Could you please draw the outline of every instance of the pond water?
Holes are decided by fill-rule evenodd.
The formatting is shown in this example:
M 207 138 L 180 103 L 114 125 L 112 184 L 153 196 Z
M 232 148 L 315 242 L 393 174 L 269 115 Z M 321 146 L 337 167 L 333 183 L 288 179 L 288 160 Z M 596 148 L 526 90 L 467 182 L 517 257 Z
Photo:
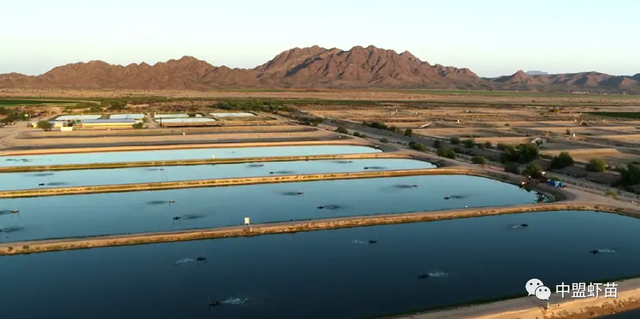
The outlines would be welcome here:
M 64 154 L 17 156 L 0 156 L 0 167 L 75 164 L 126 162 L 147 161 L 164 161 L 198 159 L 211 159 L 213 154 L 217 158 L 236 158 L 259 157 L 288 156 L 303 156 L 337 154 L 373 153 L 382 151 L 371 147 L 347 145 L 319 145 L 315 146 L 287 146 L 232 148 L 215 148 L 147 151 L 107 152 Z
M 141 183 L 208 179 L 221 178 L 281 175 L 342 172 L 352 172 L 376 170 L 390 170 L 435 168 L 433 164 L 422 161 L 407 159 L 366 159 L 362 160 L 328 160 L 252 163 L 184 166 L 145 167 L 133 168 L 59 171 L 19 173 L 0 173 L 0 190 L 10 190 L 78 186 Z
M 0 199 L 0 224 L 5 229 L 3 238 L 5 242 L 54 238 L 165 231 L 236 225 L 242 224 L 245 217 L 250 217 L 252 223 L 259 223 L 404 212 L 425 211 L 471 207 L 506 206 L 537 202 L 537 194 L 520 189 L 516 186 L 485 178 L 470 176 L 445 175 L 343 180 L 184 189 L 172 190 L 59 196 L 32 198 Z M 12 210 L 18 210 L 20 214 L 12 214 Z
M 0 291 L 3 318 L 17 319 L 136 318 L 142 316 L 152 318 L 215 318 L 352 319 L 462 303 L 474 300 L 496 298 L 525 293 L 524 285 L 530 278 L 537 278 L 552 287 L 563 282 L 585 282 L 636 275 L 640 264 L 640 221 L 632 218 L 593 212 L 545 212 L 422 223 L 368 227 L 302 233 L 83 250 L 2 257 L 0 273 L 5 274 Z M 592 255 L 590 249 L 617 248 L 617 253 Z M 220 307 L 208 308 L 208 300 L 221 302 Z M 528 228 L 512 229 L 512 224 L 528 223 Z M 207 257 L 207 262 L 196 263 L 196 257 Z M 418 279 L 423 274 L 429 278 Z

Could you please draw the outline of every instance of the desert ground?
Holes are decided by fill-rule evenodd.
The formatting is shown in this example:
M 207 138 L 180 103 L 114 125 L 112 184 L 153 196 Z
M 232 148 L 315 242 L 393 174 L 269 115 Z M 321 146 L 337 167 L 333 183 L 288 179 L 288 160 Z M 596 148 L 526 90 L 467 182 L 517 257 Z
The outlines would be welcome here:
M 257 145 L 264 143 L 326 143 L 373 144 L 426 157 L 445 166 L 471 166 L 499 179 L 516 183 L 527 180 L 523 170 L 531 164 L 520 163 L 517 174 L 506 174 L 501 158 L 507 147 L 538 142 L 539 156 L 531 162 L 540 165 L 547 177 L 564 181 L 568 186 L 564 193 L 572 199 L 595 206 L 604 205 L 640 213 L 640 186 L 622 189 L 612 187 L 627 166 L 640 164 L 640 117 L 623 116 L 621 112 L 640 115 L 640 97 L 629 96 L 585 95 L 529 93 L 516 94 L 455 92 L 403 91 L 342 91 L 324 90 L 302 91 L 94 91 L 0 90 L 0 97 L 66 98 L 85 103 L 96 102 L 94 111 L 59 105 L 11 106 L 10 111 L 38 115 L 28 118 L 33 121 L 51 121 L 62 115 L 73 116 L 93 114 L 105 119 L 118 114 L 145 114 L 140 127 L 86 128 L 75 126 L 70 130 L 29 127 L 26 122 L 17 120 L 0 127 L 0 155 L 52 153 L 63 148 L 65 152 L 111 150 L 165 148 L 190 148 L 199 145 L 231 145 L 238 143 Z M 152 114 L 165 113 L 181 113 L 189 117 L 207 117 L 210 112 L 250 112 L 255 115 L 250 118 L 218 118 L 214 126 L 185 125 L 166 127 Z M 99 101 L 104 98 L 130 100 L 132 96 L 162 96 L 170 99 L 141 105 L 128 104 L 123 108 L 115 109 Z M 574 164 L 558 169 L 552 167 L 553 158 L 566 151 L 574 159 Z M 602 171 L 590 171 L 587 164 L 594 160 L 604 160 L 607 167 Z M 455 153 L 455 159 L 439 154 L 441 149 L 449 149 Z M 486 159 L 485 163 L 474 162 L 479 157 Z M 227 109 L 219 109 L 221 103 L 227 103 Z

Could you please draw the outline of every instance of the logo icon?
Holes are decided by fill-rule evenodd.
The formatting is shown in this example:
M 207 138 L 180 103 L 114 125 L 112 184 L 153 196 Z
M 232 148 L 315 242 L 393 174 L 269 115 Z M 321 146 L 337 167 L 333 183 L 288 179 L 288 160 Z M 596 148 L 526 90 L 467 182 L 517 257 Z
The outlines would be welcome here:
M 547 300 L 548 302 L 550 295 L 551 297 L 551 291 L 548 287 L 544 286 L 539 286 L 535 291 L 535 295 L 538 299 L 543 300 Z
M 531 279 L 525 284 L 525 288 L 528 293 L 528 296 L 536 295 L 536 289 L 544 286 L 543 282 L 541 280 L 534 278 L 532 279 Z

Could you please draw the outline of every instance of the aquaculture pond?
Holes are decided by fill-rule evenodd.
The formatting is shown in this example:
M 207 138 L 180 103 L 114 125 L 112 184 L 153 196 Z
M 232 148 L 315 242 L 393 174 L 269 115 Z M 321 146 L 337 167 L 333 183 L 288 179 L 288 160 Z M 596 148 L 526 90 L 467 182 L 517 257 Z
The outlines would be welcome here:
M 147 317 L 152 318 L 223 318 L 246 319 L 262 318 L 349 319 L 403 312 L 417 309 L 438 307 L 478 300 L 525 294 L 525 282 L 535 277 L 551 288 L 562 282 L 586 282 L 637 275 L 640 262 L 640 221 L 632 218 L 593 212 L 569 212 L 565 211 L 496 216 L 425 223 L 380 226 L 302 233 L 72 251 L 2 257 L 0 273 L 6 274 L 0 294 L 3 318 L 56 319 L 88 318 L 99 319 Z M 616 248 L 616 253 L 590 254 L 591 249 Z M 32 305 L 37 291 L 38 307 Z M 527 228 L 513 227 L 526 222 Z M 197 262 L 198 257 L 204 257 L 207 261 Z M 221 305 L 209 307 L 215 300 Z
M 347 145 L 319 145 L 315 146 L 293 146 L 226 148 L 189 149 L 175 150 L 141 151 L 113 152 L 102 152 L 86 153 L 16 156 L 0 156 L 0 167 L 75 164 L 105 163 L 122 162 L 153 161 L 187 160 L 192 159 L 200 159 L 223 158 L 271 157 L 276 156 L 302 156 L 336 154 L 373 153 L 382 151 L 371 147 Z
M 330 160 L 229 164 L 185 166 L 146 167 L 132 168 L 60 171 L 20 173 L 6 173 L 0 174 L 0 190 L 10 190 L 42 188 L 96 185 L 123 184 L 153 182 L 177 181 L 207 179 L 298 174 L 349 172 L 384 170 L 415 169 L 434 168 L 434 164 L 422 161 L 406 159 L 366 159 L 362 160 Z
M 512 185 L 485 178 L 470 176 L 445 175 L 441 176 L 424 176 L 326 181 L 183 189 L 173 190 L 59 196 L 32 198 L 0 199 L 0 222 L 5 242 L 54 238 L 165 231 L 235 225 L 244 224 L 244 217 L 250 217 L 252 223 L 259 223 L 404 212 L 441 210 L 469 207 L 508 206 L 536 202 L 538 197 L 535 192 L 528 192 Z

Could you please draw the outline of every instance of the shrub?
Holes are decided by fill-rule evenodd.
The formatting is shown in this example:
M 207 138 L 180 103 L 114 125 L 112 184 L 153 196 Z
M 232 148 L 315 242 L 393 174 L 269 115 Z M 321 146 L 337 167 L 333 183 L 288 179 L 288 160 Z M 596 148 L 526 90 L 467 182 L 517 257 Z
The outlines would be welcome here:
M 457 158 L 456 157 L 455 151 L 450 148 L 446 147 L 439 147 L 436 152 L 438 156 L 448 158 L 453 159 Z
M 409 136 L 409 137 L 413 135 L 413 132 L 411 128 L 407 128 L 404 132 L 404 136 Z
M 492 143 L 488 141 L 484 143 L 485 147 L 485 148 L 490 149 L 492 148 Z
M 360 133 L 356 131 L 356 132 L 353 133 L 353 136 L 359 137 L 362 135 Z
M 475 145 L 475 141 L 472 139 L 467 139 L 463 141 L 465 148 L 473 148 Z
M 368 136 L 366 134 L 360 133 L 360 137 L 363 138 L 367 138 Z
M 24 245 L 23 248 L 24 249 L 26 250 L 30 248 L 30 246 L 28 245 Z
M 133 124 L 132 128 L 133 127 L 135 129 L 140 129 L 144 128 L 144 124 L 141 122 Z
M 571 130 L 570 129 L 566 129 L 566 135 L 571 135 Z
M 441 147 L 442 145 L 442 141 L 438 140 L 435 140 L 433 143 L 433 147 L 436 148 L 436 149 Z
M 538 178 L 542 177 L 542 173 L 543 171 L 541 166 L 537 163 L 529 163 L 526 167 L 523 173 L 524 174 L 532 177 L 533 178 Z
M 521 144 L 515 147 L 510 146 L 506 146 L 501 156 L 501 163 L 515 162 L 522 163 L 526 163 L 530 162 L 535 159 L 539 156 L 539 150 L 537 146 L 533 144 Z
M 464 150 L 460 149 L 462 148 L 456 147 L 452 150 L 456 153 L 461 154 L 465 153 L 464 152 Z
M 588 162 L 585 167 L 587 171 L 594 172 L 604 172 L 606 171 L 606 167 L 607 165 L 605 161 L 601 159 L 600 159 L 593 158 L 589 160 L 589 164 Z
M 611 190 L 607 190 L 606 192 L 605 190 L 605 196 L 615 198 L 613 199 L 617 198 L 617 193 L 615 191 Z
M 485 149 L 485 144 L 481 143 L 477 143 L 479 144 L 476 144 L 476 147 L 479 149 Z
M 627 165 L 626 169 L 622 169 L 620 173 L 621 177 L 619 181 L 619 184 L 623 186 L 631 186 L 635 185 L 640 184 L 640 168 L 634 165 L 630 164 L 628 165 Z
M 417 143 L 412 141 L 410 142 L 409 143 L 409 147 L 412 149 L 419 151 L 424 152 L 427 150 L 426 146 L 420 143 Z
M 507 163 L 504 168 L 505 172 L 511 173 L 515 174 L 520 175 L 520 171 L 519 166 L 517 163 Z
M 485 165 L 487 162 L 486 158 L 484 156 L 478 155 L 479 156 L 474 156 L 472 159 L 472 163 L 476 164 Z
M 574 161 L 573 159 L 568 152 L 562 152 L 557 156 L 553 157 L 550 164 L 550 167 L 554 169 L 561 169 L 570 166 L 574 165 Z
M 450 139 L 450 143 L 454 145 L 456 145 L 460 144 L 460 139 L 457 137 L 451 137 Z
M 502 143 L 498 143 L 497 145 L 497 149 L 502 150 L 500 151 L 504 151 L 508 146 L 509 148 L 509 145 Z
M 345 127 L 341 126 L 339 126 L 336 130 L 335 132 L 342 134 L 349 134 L 349 132 Z
M 36 125 L 37 127 L 45 131 L 51 131 L 54 125 L 48 121 L 42 120 L 40 121 L 38 121 Z
M 388 143 L 390 141 L 386 138 L 382 138 L 381 140 L 380 138 L 380 142 L 384 143 Z

